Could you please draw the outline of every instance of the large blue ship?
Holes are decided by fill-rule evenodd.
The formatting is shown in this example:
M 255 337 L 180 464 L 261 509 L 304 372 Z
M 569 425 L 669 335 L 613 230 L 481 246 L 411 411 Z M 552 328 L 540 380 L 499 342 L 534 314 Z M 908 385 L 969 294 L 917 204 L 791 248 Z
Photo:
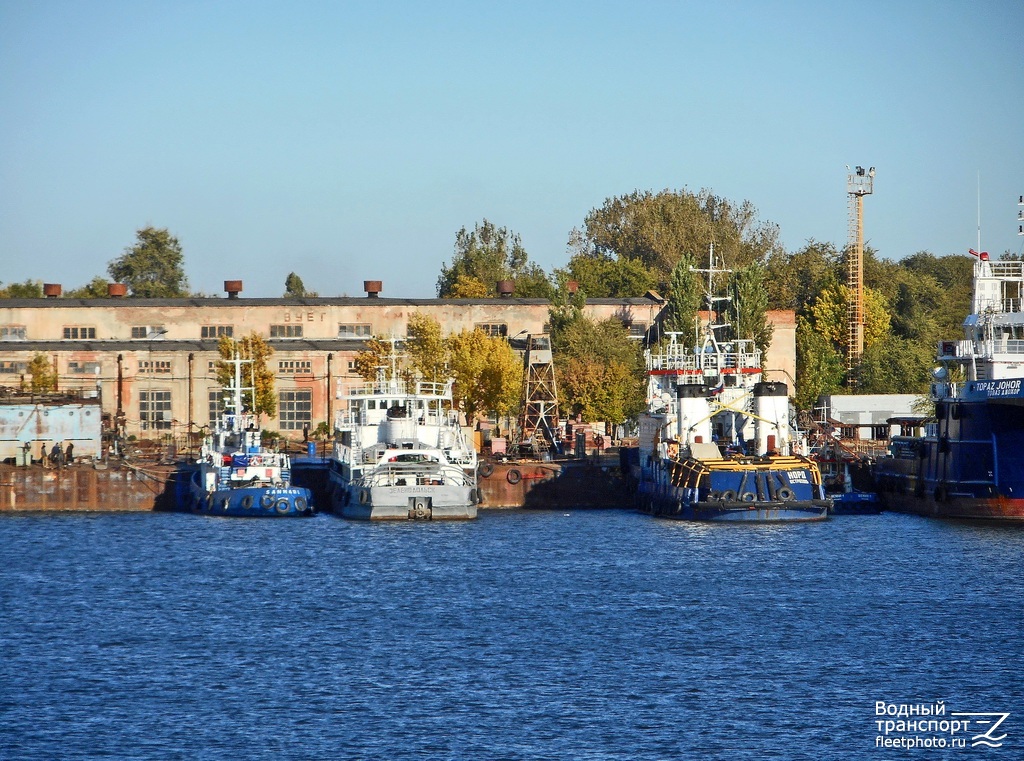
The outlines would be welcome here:
M 286 453 L 270 451 L 262 446 L 258 416 L 244 411 L 242 393 L 248 389 L 242 387 L 241 366 L 248 361 L 237 357 L 230 361 L 234 366 L 234 382 L 224 391 L 227 395 L 225 411 L 204 443 L 196 461 L 183 468 L 178 481 L 176 507 L 179 511 L 220 516 L 245 517 L 288 517 L 313 515 L 310 490 L 292 485 L 290 456 Z
M 1014 522 L 1024 522 L 1024 315 L 1024 261 L 991 261 L 987 253 L 970 251 L 975 256 L 972 312 L 964 321 L 964 340 L 939 342 L 938 361 L 930 391 L 935 414 L 923 437 L 894 437 L 889 455 L 875 463 L 877 492 L 886 509 L 937 517 L 980 519 Z
M 648 408 L 640 417 L 639 458 L 632 474 L 640 509 L 655 515 L 686 520 L 738 522 L 813 521 L 826 519 L 830 502 L 825 496 L 818 467 L 801 449 L 791 426 L 787 384 L 763 381 L 761 353 L 752 340 L 727 337 L 727 325 L 715 323 L 717 302 L 724 299 L 713 296 L 714 278 L 725 270 L 716 269 L 712 246 L 710 268 L 698 271 L 707 274 L 707 318 L 689 340 L 683 333 L 668 333 L 668 342 L 658 350 L 647 352 Z

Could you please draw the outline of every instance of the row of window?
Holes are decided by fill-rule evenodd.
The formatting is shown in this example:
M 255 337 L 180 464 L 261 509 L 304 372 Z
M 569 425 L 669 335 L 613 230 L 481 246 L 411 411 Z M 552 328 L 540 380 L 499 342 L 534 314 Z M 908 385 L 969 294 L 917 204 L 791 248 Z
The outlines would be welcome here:
M 337 337 L 341 339 L 364 340 L 373 336 L 371 324 L 339 324 Z M 164 326 L 132 326 L 131 339 L 150 340 L 163 338 L 168 333 Z M 92 326 L 64 326 L 63 331 L 63 338 L 67 340 L 96 340 L 96 328 Z M 300 324 L 270 325 L 270 338 L 303 338 L 303 326 Z M 205 325 L 200 327 L 200 338 L 205 339 L 218 339 L 224 336 L 233 337 L 233 325 Z M 0 340 L 27 340 L 27 327 L 18 325 L 2 325 L 0 329 Z M 480 323 L 474 326 L 491 336 L 507 336 L 508 331 L 506 323 Z
M 304 389 L 293 389 L 278 391 L 278 411 L 277 422 L 279 429 L 292 431 L 301 430 L 312 426 L 312 391 Z M 172 392 L 167 390 L 142 390 L 139 396 L 139 415 L 142 430 L 171 430 L 173 421 L 171 412 L 172 406 Z M 219 389 L 209 391 L 209 420 L 211 427 L 224 411 L 223 392 Z
M 312 375 L 312 360 L 280 360 L 278 364 L 278 373 L 285 375 Z M 138 365 L 138 374 L 172 374 L 172 360 L 141 360 Z M 68 374 L 80 374 L 95 375 L 101 373 L 101 363 L 96 361 L 70 361 L 67 367 Z M 28 363 L 24 361 L 0 361 L 0 374 L 26 374 L 28 370 Z M 208 374 L 212 375 L 216 373 L 218 363 L 211 360 L 208 364 Z M 354 371 L 354 362 L 350 360 L 349 365 L 350 371 Z

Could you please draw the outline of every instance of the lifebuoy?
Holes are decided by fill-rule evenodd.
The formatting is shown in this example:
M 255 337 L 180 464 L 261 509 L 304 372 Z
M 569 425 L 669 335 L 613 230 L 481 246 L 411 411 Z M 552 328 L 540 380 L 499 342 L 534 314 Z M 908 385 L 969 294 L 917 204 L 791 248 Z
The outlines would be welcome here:
M 268 493 L 264 493 L 261 498 L 260 503 L 263 508 L 268 509 L 272 508 L 275 500 L 273 495 Z
M 281 514 L 284 514 L 290 511 L 291 507 L 289 501 L 285 498 L 281 498 L 283 499 L 278 500 L 275 507 L 276 511 Z
M 493 474 L 494 469 L 494 465 L 489 461 L 484 460 L 479 463 L 478 468 L 478 472 L 480 476 L 486 478 Z
M 507 481 L 511 484 L 516 484 L 520 482 L 522 478 L 522 475 L 519 470 L 513 468 L 508 471 L 507 476 Z
M 793 491 L 787 487 L 783 487 L 777 490 L 777 495 L 778 499 L 785 501 L 792 500 L 795 496 Z
M 300 496 L 296 498 L 294 503 L 297 510 L 301 512 L 307 510 L 307 502 L 305 498 Z
M 245 495 L 241 502 L 242 507 L 246 509 L 250 509 L 253 504 L 253 499 L 252 495 Z

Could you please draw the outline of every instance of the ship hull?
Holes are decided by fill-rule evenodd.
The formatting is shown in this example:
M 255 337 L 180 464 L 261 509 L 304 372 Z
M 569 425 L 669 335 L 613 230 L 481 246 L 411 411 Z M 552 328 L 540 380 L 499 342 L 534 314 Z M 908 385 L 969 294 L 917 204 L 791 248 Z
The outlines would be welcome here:
M 478 494 L 475 488 L 456 484 L 403 486 L 378 486 L 366 487 L 347 481 L 340 472 L 332 470 L 329 474 L 331 510 L 347 519 L 377 521 L 425 520 L 471 520 L 477 517 Z
M 987 398 L 979 393 L 986 386 L 968 383 L 965 397 L 940 402 L 937 406 L 937 428 L 934 436 L 902 440 L 902 453 L 877 461 L 874 474 L 877 494 L 885 509 L 931 517 L 1024 523 L 1024 457 L 1024 408 L 1020 396 Z
M 262 487 L 241 487 L 207 490 L 200 485 L 204 482 L 202 469 L 196 469 L 188 478 L 188 488 L 178 495 L 175 505 L 175 511 L 222 517 L 278 518 L 311 516 L 313 512 L 310 490 L 294 486 Z

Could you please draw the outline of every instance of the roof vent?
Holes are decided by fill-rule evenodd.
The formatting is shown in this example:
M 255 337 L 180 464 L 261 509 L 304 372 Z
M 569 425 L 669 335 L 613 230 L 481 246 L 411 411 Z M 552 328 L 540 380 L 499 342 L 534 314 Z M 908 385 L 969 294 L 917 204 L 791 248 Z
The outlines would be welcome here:
M 121 298 L 127 295 L 127 285 L 122 283 L 109 283 L 107 286 L 108 296 L 112 298 Z
M 503 298 L 508 298 L 514 293 L 514 280 L 499 280 L 496 284 L 498 295 Z
M 377 298 L 382 290 L 382 281 L 378 280 L 368 280 L 363 282 L 363 286 L 368 298 Z
M 43 293 L 46 298 L 56 298 L 61 296 L 62 292 L 62 284 L 58 284 L 48 283 L 43 285 Z
M 224 281 L 224 290 L 227 292 L 228 298 L 238 298 L 238 294 L 243 291 L 243 281 L 239 280 L 231 280 L 227 281 Z

